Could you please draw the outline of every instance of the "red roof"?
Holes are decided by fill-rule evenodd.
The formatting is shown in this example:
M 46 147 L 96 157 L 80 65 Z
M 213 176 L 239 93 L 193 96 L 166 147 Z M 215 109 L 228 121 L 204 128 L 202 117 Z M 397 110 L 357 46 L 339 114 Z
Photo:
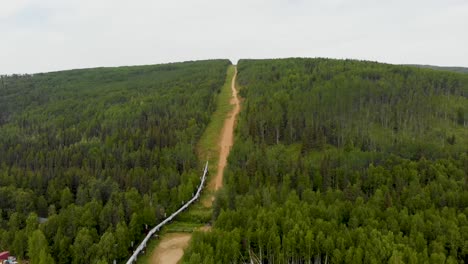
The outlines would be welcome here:
M 7 251 L 3 252 L 1 252 L 0 255 L 0 260 L 7 260 L 9 256 L 9 252 Z

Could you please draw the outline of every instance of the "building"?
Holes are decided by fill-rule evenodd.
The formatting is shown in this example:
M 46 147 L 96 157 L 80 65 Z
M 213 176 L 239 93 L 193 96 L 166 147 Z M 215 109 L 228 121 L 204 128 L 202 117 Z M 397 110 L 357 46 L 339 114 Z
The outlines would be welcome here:
M 5 252 L 0 252 L 0 263 L 3 263 L 6 259 L 7 261 L 9 256 L 10 256 L 8 251 L 3 251 Z

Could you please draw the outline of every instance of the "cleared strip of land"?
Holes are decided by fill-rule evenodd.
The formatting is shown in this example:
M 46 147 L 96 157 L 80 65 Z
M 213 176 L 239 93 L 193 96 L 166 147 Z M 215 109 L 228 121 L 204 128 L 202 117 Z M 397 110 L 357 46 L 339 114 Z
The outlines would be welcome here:
M 210 176 L 208 184 L 204 191 L 201 205 L 197 208 L 191 209 L 194 213 L 200 213 L 194 211 L 207 211 L 211 214 L 211 208 L 215 192 L 222 186 L 224 169 L 227 163 L 227 158 L 233 143 L 233 136 L 237 116 L 240 111 L 240 101 L 237 95 L 237 90 L 235 86 L 237 71 L 236 66 L 229 66 L 227 74 L 226 81 L 217 99 L 217 107 L 208 126 L 198 144 L 197 149 L 198 155 L 200 160 L 209 160 L 209 165 Z M 178 263 L 182 257 L 184 249 L 187 247 L 191 238 L 191 233 L 194 229 L 203 230 L 209 230 L 208 226 L 200 226 L 186 232 L 173 232 L 162 235 L 161 239 L 156 246 L 149 259 L 146 259 L 145 263 Z
M 236 119 L 240 111 L 240 103 L 235 85 L 237 73 L 237 69 L 235 69 L 235 73 L 232 79 L 231 84 L 232 97 L 230 101 L 230 105 L 234 105 L 234 109 L 233 109 L 225 121 L 222 132 L 222 136 L 219 144 L 220 150 L 218 163 L 218 167 L 216 176 L 210 183 L 210 185 L 215 185 L 208 187 L 215 190 L 215 191 L 222 187 L 223 179 L 224 169 L 227 163 L 227 158 L 229 155 L 231 148 L 233 144 L 233 138 Z

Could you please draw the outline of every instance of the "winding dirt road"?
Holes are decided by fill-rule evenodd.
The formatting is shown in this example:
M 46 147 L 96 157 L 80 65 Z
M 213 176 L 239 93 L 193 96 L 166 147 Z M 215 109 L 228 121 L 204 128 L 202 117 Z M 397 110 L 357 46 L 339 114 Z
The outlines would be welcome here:
M 222 187 L 224 170 L 226 166 L 229 153 L 233 144 L 235 123 L 240 110 L 240 102 L 237 90 L 235 86 L 237 73 L 237 69 L 235 66 L 235 72 L 231 82 L 232 96 L 229 103 L 235 106 L 228 115 L 225 120 L 220 137 L 219 144 L 219 157 L 216 176 L 211 179 L 205 191 L 214 192 Z M 153 252 L 151 259 L 151 264 L 175 264 L 179 262 L 183 255 L 184 250 L 188 245 L 191 238 L 191 233 L 172 233 L 170 234 L 164 235 L 161 241 Z M 214 199 L 214 194 L 213 196 L 202 201 L 205 207 L 211 207 Z M 203 227 L 199 230 L 205 231 L 209 230 L 209 227 Z

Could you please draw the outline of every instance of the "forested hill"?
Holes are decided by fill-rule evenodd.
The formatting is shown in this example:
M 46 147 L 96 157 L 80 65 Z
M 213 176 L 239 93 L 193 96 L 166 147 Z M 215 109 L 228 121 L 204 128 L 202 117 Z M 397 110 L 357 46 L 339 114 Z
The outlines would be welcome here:
M 283 59 L 279 60 L 241 60 L 238 64 L 238 86 L 244 99 L 235 142 L 229 158 L 225 178 L 225 187 L 216 198 L 214 229 L 209 233 L 196 233 L 184 258 L 185 263 L 227 263 L 231 262 L 278 263 L 463 263 L 468 259 L 468 75 L 420 68 L 347 60 L 313 59 Z
M 15 256 L 30 259 L 32 263 L 111 263 L 115 259 L 120 263 L 132 253 L 131 241 L 136 246 L 147 228 L 158 222 L 190 198 L 198 185 L 202 167 L 195 154 L 195 146 L 214 109 L 216 96 L 224 82 L 229 60 L 213 60 L 148 66 L 88 69 L 29 75 L 2 76 L 0 80 L 0 251 L 8 250 Z
M 461 74 L 367 62 L 320 59 L 286 59 L 278 60 L 240 61 L 239 66 L 239 86 L 249 88 L 240 91 L 248 100 L 245 113 L 247 123 L 245 127 L 253 138 L 258 142 L 271 144 L 280 142 L 290 144 L 301 140 L 303 148 L 322 147 L 327 143 L 339 147 L 356 147 L 366 151 L 386 151 L 409 158 L 444 156 L 448 152 L 459 152 L 467 149 L 468 143 L 467 131 L 468 121 L 468 76 Z
M 447 67 L 428 65 L 419 65 L 415 64 L 413 65 L 409 65 L 407 66 L 412 66 L 422 68 L 432 69 L 436 70 L 449 71 L 461 73 L 468 73 L 468 68 L 464 67 Z

